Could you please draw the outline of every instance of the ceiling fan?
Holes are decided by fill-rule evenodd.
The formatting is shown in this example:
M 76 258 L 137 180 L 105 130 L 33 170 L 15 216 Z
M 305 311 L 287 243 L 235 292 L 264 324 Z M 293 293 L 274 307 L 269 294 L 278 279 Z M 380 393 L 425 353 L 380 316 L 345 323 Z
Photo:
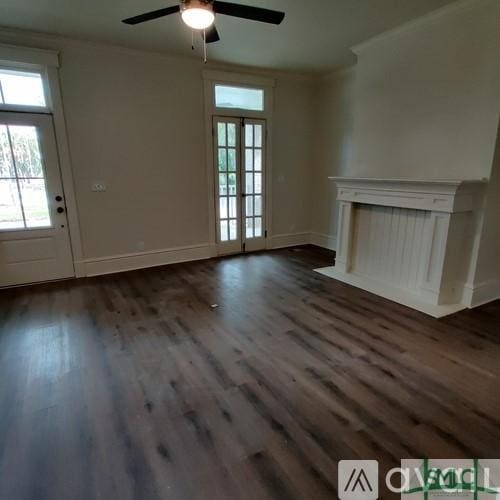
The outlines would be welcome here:
M 220 40 L 219 35 L 214 23 L 216 14 L 226 15 L 266 23 L 279 25 L 285 17 L 285 13 L 263 8 L 243 5 L 215 0 L 181 0 L 180 5 L 168 7 L 142 14 L 123 20 L 124 24 L 134 25 L 149 21 L 180 12 L 183 22 L 192 29 L 201 31 L 206 43 L 212 43 Z

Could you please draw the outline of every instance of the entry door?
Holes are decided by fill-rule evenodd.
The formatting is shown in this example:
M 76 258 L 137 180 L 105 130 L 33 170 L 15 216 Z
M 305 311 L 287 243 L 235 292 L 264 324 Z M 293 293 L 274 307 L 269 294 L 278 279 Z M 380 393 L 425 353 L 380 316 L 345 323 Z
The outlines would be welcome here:
M 8 286 L 73 277 L 74 272 L 58 158 L 51 115 L 0 112 L 0 286 Z
M 218 254 L 226 254 L 260 250 L 266 248 L 265 199 L 265 151 L 266 124 L 265 120 L 219 117 L 214 117 L 215 187 Z

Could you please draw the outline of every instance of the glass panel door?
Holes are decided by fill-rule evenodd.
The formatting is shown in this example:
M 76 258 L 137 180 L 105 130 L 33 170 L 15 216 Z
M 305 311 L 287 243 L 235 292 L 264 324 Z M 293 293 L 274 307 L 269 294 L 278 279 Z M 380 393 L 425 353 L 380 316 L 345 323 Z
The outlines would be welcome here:
M 245 250 L 250 251 L 260 250 L 265 248 L 265 145 L 265 120 L 258 120 L 244 119 L 244 130 L 242 139 L 243 145 L 242 149 L 244 158 L 243 160 L 244 172 L 243 197 L 245 201 L 243 205 L 244 236 L 243 238 Z
M 264 249 L 265 245 L 265 140 L 265 121 L 238 118 L 214 117 L 213 129 L 214 133 L 215 195 L 218 254 L 225 254 Z
M 73 262 L 70 245 L 65 206 L 53 125 L 51 116 L 46 114 L 17 113 L 0 111 L 0 287 L 66 278 L 74 275 Z
M 238 252 L 242 250 L 241 235 L 240 212 L 241 199 L 240 178 L 240 119 L 214 118 L 214 141 L 216 176 L 216 192 L 217 240 L 220 254 Z

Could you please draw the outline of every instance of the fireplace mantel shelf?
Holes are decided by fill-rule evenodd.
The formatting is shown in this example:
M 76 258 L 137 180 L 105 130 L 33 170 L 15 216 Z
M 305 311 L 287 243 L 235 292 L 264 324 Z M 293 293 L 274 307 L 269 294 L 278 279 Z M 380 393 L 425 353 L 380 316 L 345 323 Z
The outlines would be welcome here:
M 486 180 L 430 180 L 330 177 L 337 185 L 337 200 L 339 204 L 339 215 L 336 262 L 334 266 L 317 270 L 320 273 L 390 299 L 439 318 L 469 306 L 467 278 L 477 221 L 475 215 L 482 205 Z
M 361 178 L 337 177 L 328 177 L 338 185 L 338 193 L 337 200 L 359 203 L 434 211 L 438 211 L 451 213 L 467 211 L 476 209 L 481 200 L 483 187 L 487 184 L 484 180 L 425 180 L 403 179 Z

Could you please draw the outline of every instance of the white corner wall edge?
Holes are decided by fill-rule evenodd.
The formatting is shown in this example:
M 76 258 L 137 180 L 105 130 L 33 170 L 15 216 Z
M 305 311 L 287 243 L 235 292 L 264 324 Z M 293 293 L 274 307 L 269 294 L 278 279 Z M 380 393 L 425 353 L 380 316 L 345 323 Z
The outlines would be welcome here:
M 310 235 L 310 244 L 330 250 L 335 251 L 337 247 L 336 237 L 328 234 L 313 232 Z
M 436 318 L 444 317 L 462 310 L 467 309 L 467 306 L 461 304 L 443 305 L 434 305 L 421 301 L 417 295 L 411 293 L 404 289 L 391 286 L 387 284 L 383 284 L 379 281 L 371 280 L 364 276 L 358 276 L 354 273 L 346 274 L 335 269 L 334 265 L 329 267 L 315 269 L 315 271 L 323 275 L 364 290 L 405 306 L 419 311 Z
M 100 258 L 88 259 L 75 263 L 79 268 L 83 267 L 84 271 L 84 275 L 89 277 L 160 266 L 177 263 L 200 260 L 205 260 L 215 256 L 215 245 L 207 244 L 196 245 L 166 249 L 152 251 L 110 256 Z
M 499 299 L 500 299 L 500 280 L 492 280 L 473 285 L 466 284 L 464 288 L 464 302 L 469 303 L 471 308 L 477 307 Z

